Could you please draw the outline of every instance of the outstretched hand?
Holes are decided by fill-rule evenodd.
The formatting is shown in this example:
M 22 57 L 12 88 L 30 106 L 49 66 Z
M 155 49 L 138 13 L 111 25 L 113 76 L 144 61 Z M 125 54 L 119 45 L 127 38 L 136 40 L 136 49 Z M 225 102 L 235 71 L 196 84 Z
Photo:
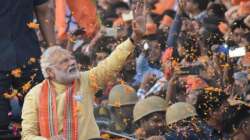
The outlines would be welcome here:
M 146 31 L 146 5 L 147 1 L 145 0 L 141 0 L 138 2 L 137 3 L 136 7 L 133 12 L 134 14 L 134 20 L 132 22 L 132 27 L 133 31 L 132 36 L 131 36 L 134 41 L 136 42 L 140 41 L 141 37 L 142 38 Z

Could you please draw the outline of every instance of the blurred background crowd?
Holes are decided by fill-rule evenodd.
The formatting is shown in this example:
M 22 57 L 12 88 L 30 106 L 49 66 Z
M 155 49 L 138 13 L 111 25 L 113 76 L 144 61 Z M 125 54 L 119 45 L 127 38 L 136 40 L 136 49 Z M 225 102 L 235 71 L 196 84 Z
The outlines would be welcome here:
M 105 89 L 97 92 L 95 96 L 95 107 L 94 114 L 103 139 L 184 140 L 250 140 L 250 10 L 250 0 L 147 0 L 145 4 L 147 8 L 146 21 L 146 34 L 137 46 L 135 53 L 130 56 L 122 70 L 113 81 L 106 83 Z M 82 71 L 88 70 L 95 66 L 109 55 L 117 46 L 131 35 L 132 30 L 131 23 L 133 19 L 133 11 L 138 0 L 99 0 L 78 4 L 74 1 L 50 0 L 50 6 L 54 14 L 53 18 L 57 35 L 57 43 L 73 53 Z M 11 105 L 8 116 L 12 122 L 1 126 L 0 137 L 19 137 L 21 129 L 20 124 L 20 116 L 23 98 L 27 92 L 36 83 L 27 82 L 9 94 L 2 95 L 9 100 Z M 39 24 L 35 20 L 28 26 L 36 31 L 42 51 L 47 45 L 41 35 L 42 34 L 38 29 Z M 11 74 L 18 77 L 21 69 L 15 69 Z M 37 59 L 30 59 L 28 63 L 34 63 Z M 79 13 L 84 11 L 86 15 L 82 17 Z

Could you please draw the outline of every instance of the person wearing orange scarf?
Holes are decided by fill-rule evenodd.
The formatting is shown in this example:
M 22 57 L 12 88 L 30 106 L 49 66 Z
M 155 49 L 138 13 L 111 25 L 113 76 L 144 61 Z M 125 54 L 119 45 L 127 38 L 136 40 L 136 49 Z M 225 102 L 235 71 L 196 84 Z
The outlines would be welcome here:
M 60 139 L 71 140 L 86 140 L 100 137 L 100 133 L 94 118 L 93 112 L 94 94 L 105 86 L 107 82 L 113 80 L 122 68 L 126 60 L 135 48 L 135 44 L 139 42 L 145 33 L 145 17 L 143 9 L 145 9 L 142 4 L 137 6 L 134 19 L 132 22 L 132 26 L 133 32 L 130 38 L 125 41 L 116 48 L 113 53 L 94 68 L 88 71 L 80 72 L 75 59 L 69 51 L 58 46 L 52 47 L 46 50 L 41 57 L 41 67 L 45 80 L 30 90 L 25 99 L 22 112 L 22 140 L 56 140 Z

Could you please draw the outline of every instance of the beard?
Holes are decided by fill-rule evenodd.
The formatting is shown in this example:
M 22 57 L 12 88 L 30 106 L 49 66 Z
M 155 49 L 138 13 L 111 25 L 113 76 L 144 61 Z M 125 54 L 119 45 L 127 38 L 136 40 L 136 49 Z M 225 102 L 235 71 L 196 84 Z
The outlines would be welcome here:
M 80 72 L 77 68 L 76 66 L 72 66 L 68 68 L 67 71 L 64 71 L 59 69 L 55 69 L 55 80 L 59 83 L 65 84 L 69 84 L 72 83 L 72 82 L 80 77 Z

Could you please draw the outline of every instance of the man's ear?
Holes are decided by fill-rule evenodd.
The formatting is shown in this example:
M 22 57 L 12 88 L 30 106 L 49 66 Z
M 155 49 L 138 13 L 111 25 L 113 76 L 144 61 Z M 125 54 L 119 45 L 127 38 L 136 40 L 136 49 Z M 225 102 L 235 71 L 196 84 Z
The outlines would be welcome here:
M 46 70 L 47 73 L 49 78 L 52 79 L 56 78 L 55 77 L 55 71 L 50 67 L 49 66 Z

